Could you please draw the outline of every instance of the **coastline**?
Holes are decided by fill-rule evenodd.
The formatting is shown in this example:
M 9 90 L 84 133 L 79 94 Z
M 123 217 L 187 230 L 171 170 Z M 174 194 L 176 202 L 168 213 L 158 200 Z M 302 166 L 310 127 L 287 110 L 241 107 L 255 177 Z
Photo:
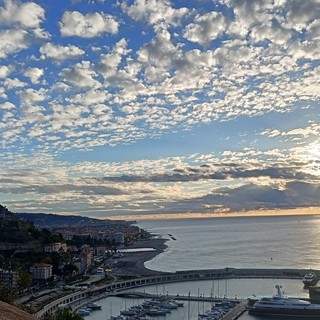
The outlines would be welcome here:
M 132 244 L 128 246 L 118 249 L 132 249 L 151 248 L 155 250 L 146 251 L 128 252 L 123 253 L 123 257 L 117 258 L 116 264 L 116 268 L 113 269 L 112 274 L 116 276 L 132 276 L 136 277 L 143 276 L 147 276 L 156 274 L 163 273 L 162 271 L 158 271 L 149 269 L 144 266 L 145 262 L 149 261 L 165 251 L 167 247 L 166 243 L 170 239 L 152 237 L 144 240 L 137 240 Z

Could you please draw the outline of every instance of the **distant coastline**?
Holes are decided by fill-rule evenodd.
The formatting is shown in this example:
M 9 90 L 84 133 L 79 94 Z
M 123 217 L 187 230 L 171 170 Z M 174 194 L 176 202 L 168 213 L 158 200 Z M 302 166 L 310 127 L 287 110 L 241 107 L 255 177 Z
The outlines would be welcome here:
M 194 219 L 205 218 L 218 218 L 249 217 L 253 217 L 280 216 L 293 216 L 316 215 L 320 215 L 320 207 L 311 207 L 309 208 L 281 209 L 256 210 L 237 212 L 233 212 L 225 213 L 227 212 L 217 213 L 167 213 L 139 215 L 134 215 L 108 216 L 107 218 L 111 220 L 121 220 L 134 221 L 136 222 L 144 220 L 158 220 L 181 219 L 189 219 L 196 218 Z M 94 217 L 98 219 L 103 219 L 100 217 Z

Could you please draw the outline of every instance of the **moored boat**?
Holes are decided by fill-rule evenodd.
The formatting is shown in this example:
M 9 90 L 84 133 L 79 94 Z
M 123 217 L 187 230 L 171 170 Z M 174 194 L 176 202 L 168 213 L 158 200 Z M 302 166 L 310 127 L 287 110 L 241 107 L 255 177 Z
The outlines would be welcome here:
M 167 311 L 160 308 L 152 308 L 150 309 L 145 313 L 149 316 L 165 316 L 167 312 L 165 312 Z
M 249 311 L 249 313 L 254 315 L 269 316 L 282 316 L 307 319 L 320 319 L 320 304 L 313 304 L 308 301 L 294 298 L 289 298 L 281 292 L 281 286 L 276 285 L 277 293 L 272 297 L 265 297 L 256 302 L 253 306 Z
M 101 310 L 102 306 L 97 304 L 93 302 L 90 302 L 86 304 L 86 308 L 92 310 Z
M 85 308 L 80 308 L 82 309 L 79 309 L 75 312 L 79 315 L 82 316 L 86 316 L 90 314 L 90 310 Z

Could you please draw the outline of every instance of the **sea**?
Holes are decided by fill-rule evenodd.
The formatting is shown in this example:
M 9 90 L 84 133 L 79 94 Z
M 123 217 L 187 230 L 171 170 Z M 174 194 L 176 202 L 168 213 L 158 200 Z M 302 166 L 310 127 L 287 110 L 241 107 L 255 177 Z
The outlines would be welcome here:
M 152 260 L 145 263 L 146 267 L 154 270 L 172 272 L 183 270 L 210 269 L 231 267 L 238 268 L 289 268 L 320 269 L 320 215 L 296 215 L 290 216 L 229 217 L 153 220 L 140 221 L 136 224 L 156 236 L 167 239 L 167 249 Z M 300 298 L 308 297 L 308 291 L 304 287 L 301 280 L 279 279 L 230 279 L 226 280 L 203 281 L 176 283 L 144 287 L 139 289 L 148 292 L 162 294 L 208 296 L 236 298 L 246 298 L 253 294 L 260 296 L 272 296 L 275 292 L 275 285 L 280 284 L 284 293 L 290 296 Z M 101 311 L 92 312 L 86 319 L 91 320 L 106 320 L 112 315 L 118 315 L 122 309 L 143 302 L 138 300 L 113 297 L 98 301 L 103 307 Z M 185 302 L 185 306 L 164 317 L 154 318 L 160 320 L 197 320 L 199 314 L 211 307 L 207 302 Z M 260 319 L 246 313 L 238 319 L 243 320 L 253 320 Z M 273 316 L 273 320 L 279 320 Z

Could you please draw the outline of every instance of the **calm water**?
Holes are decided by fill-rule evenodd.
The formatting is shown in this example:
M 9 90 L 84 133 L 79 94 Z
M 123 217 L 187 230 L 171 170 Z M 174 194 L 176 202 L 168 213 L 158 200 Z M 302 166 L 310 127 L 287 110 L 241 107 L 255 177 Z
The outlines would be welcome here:
M 284 217 L 250 217 L 170 220 L 148 221 L 140 222 L 139 226 L 169 239 L 167 242 L 168 250 L 146 264 L 147 267 L 155 270 L 168 271 L 213 268 L 235 267 L 242 268 L 262 267 L 273 268 L 285 267 L 292 268 L 320 268 L 320 216 L 286 216 Z M 168 234 L 172 235 L 177 240 L 172 240 Z
M 138 226 L 169 239 L 167 243 L 168 247 L 165 252 L 146 264 L 147 267 L 155 270 L 168 271 L 230 267 L 244 267 L 252 268 L 256 267 L 277 268 L 281 267 L 296 268 L 320 268 L 320 216 L 289 216 L 285 217 L 254 217 L 203 219 L 194 219 L 150 221 L 139 222 Z M 231 280 L 188 282 L 145 287 L 138 289 L 153 293 L 188 295 L 203 295 L 208 296 L 245 298 L 253 294 L 271 296 L 276 292 L 274 287 L 277 283 L 281 284 L 286 294 L 296 297 L 308 297 L 308 291 L 304 289 L 301 280 L 263 279 L 231 279 Z M 105 320 L 112 315 L 118 315 L 122 309 L 143 302 L 138 300 L 115 298 L 109 298 L 98 302 L 103 305 L 103 310 L 93 312 L 85 319 L 92 320 Z M 191 302 L 164 317 L 157 317 L 153 319 L 166 320 L 197 320 L 198 313 L 209 309 L 211 305 L 201 302 Z M 241 320 L 251 320 L 260 319 L 246 314 L 242 315 Z

